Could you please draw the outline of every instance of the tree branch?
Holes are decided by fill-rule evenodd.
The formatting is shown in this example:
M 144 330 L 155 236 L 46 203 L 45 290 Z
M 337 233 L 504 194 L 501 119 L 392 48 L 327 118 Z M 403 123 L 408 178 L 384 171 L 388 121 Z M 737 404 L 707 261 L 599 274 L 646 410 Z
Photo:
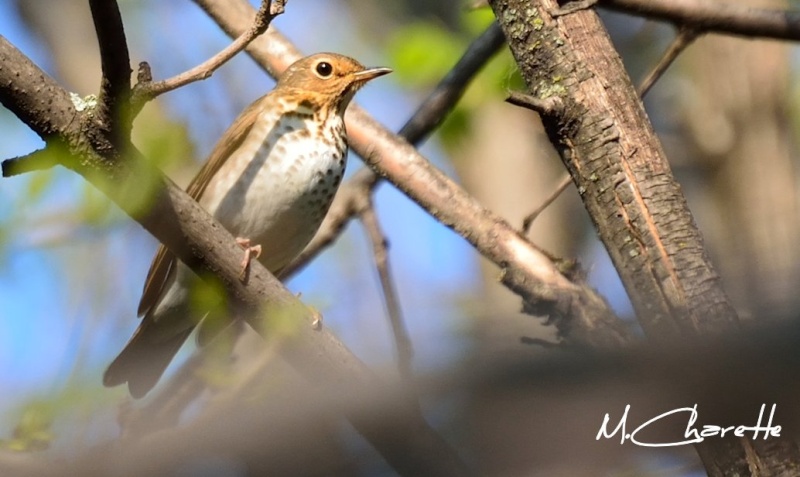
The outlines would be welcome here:
M 2 177 L 11 177 L 29 172 L 50 169 L 58 164 L 58 157 L 48 148 L 43 148 L 23 156 L 12 158 L 2 161 Z
M 483 67 L 500 49 L 505 43 L 505 38 L 498 24 L 494 21 L 479 37 L 474 40 L 454 66 L 438 84 L 399 131 L 398 135 L 410 143 L 418 145 L 426 139 L 429 134 L 437 128 L 463 95 L 466 88 L 474 77 Z
M 564 107 L 563 102 L 559 96 L 549 96 L 545 98 L 539 98 L 528 94 L 512 91 L 506 100 L 508 103 L 528 109 L 542 115 L 558 116 L 564 114 Z
M 642 81 L 637 90 L 640 98 L 644 98 L 650 89 L 666 70 L 674 61 L 698 36 L 698 32 L 694 30 L 682 27 L 678 31 L 677 35 L 672 42 L 659 61 Z
M 524 235 L 528 234 L 533 223 L 540 214 L 555 201 L 572 182 L 572 178 L 568 173 L 564 173 L 564 175 L 552 193 L 536 208 L 523 219 L 522 229 L 521 230 Z
M 792 10 L 773 10 L 747 7 L 728 2 L 701 0 L 601 0 L 599 5 L 605 8 L 643 17 L 666 21 L 701 32 L 715 32 L 750 37 L 762 37 L 795 41 L 800 40 L 800 12 Z
M 641 345 L 611 352 L 587 353 L 552 353 L 544 359 L 530 360 L 486 359 L 479 363 L 467 362 L 424 378 L 419 387 L 426 402 L 450 402 L 454 395 L 471 405 L 449 406 L 442 422 L 468 442 L 473 460 L 479 463 L 484 475 L 539 475 L 542 469 L 557 469 L 547 475 L 607 475 L 620 473 L 620 464 L 641 457 L 641 449 L 629 442 L 619 446 L 619 434 L 605 444 L 590 437 L 565 441 L 574 436 L 595 436 L 606 412 L 617 420 L 627 404 L 631 406 L 628 430 L 663 412 L 697 404 L 699 417 L 693 428 L 701 431 L 703 425 L 749 425 L 757 419 L 760 405 L 767 404 L 761 425 L 766 427 L 772 403 L 777 409 L 770 426 L 782 425 L 781 436 L 796 436 L 800 425 L 800 393 L 794 383 L 800 371 L 797 349 L 800 339 L 798 320 L 777 326 L 731 335 L 715 343 L 696 338 L 664 347 Z M 198 426 L 196 420 L 141 440 L 125 441 L 113 446 L 100 445 L 69 459 L 50 453 L 0 452 L 0 475 L 50 476 L 171 475 L 219 456 L 227 462 L 262 464 L 273 471 L 247 470 L 258 475 L 351 475 L 355 472 L 341 472 L 338 461 L 321 461 L 317 473 L 301 472 L 303 461 L 311 460 L 318 442 L 314 431 L 330 417 L 328 411 L 343 405 L 324 391 L 317 393 L 292 392 L 293 403 L 265 401 L 232 402 Z M 395 410 L 403 405 L 403 396 L 378 389 L 356 395 L 345 405 L 369 419 L 387 436 L 395 435 Z M 687 423 L 676 420 L 647 428 L 648 442 L 672 442 L 683 438 Z M 753 445 L 757 450 L 780 445 L 780 440 L 761 432 Z M 794 475 L 794 465 L 777 470 L 759 462 L 760 475 Z M 777 323 L 770 316 L 758 316 L 759 321 Z M 375 474 L 375 466 L 368 464 L 366 473 Z M 706 440 L 720 440 L 718 434 Z
M 122 19 L 116 0 L 90 0 L 89 2 L 100 51 L 102 75 L 96 115 L 99 126 L 110 133 L 112 142 L 119 150 L 129 141 L 132 119 L 126 110 L 131 91 L 131 76 L 130 59 Z
M 579 190 L 585 206 L 624 283 L 645 332 L 654 339 L 673 339 L 684 334 L 726 329 L 736 323 L 736 316 L 704 251 L 702 240 L 678 185 L 673 178 L 666 158 L 627 75 L 596 14 L 589 9 L 554 19 L 546 13 L 557 6 L 556 0 L 491 0 L 491 4 L 507 36 L 514 39 L 510 46 L 533 97 L 550 98 L 555 93 L 565 105 L 563 115 L 542 115 L 545 129 L 559 151 Z M 529 48 L 536 41 L 543 42 L 540 49 Z M 527 13 L 516 17 L 511 11 Z
M 46 140 L 57 134 L 65 134 L 78 135 L 81 125 L 81 117 L 73 104 L 71 96 L 40 69 L 19 52 L 5 37 L 0 36 L 0 65 L 4 65 L 0 70 L 0 102 L 9 110 Z M 28 86 L 35 85 L 37 90 Z
M 373 247 L 373 256 L 383 292 L 386 308 L 395 342 L 398 365 L 401 377 L 410 381 L 413 376 L 413 346 L 403 319 L 397 295 L 390 271 L 387 240 L 382 231 L 371 200 L 371 195 L 368 195 L 358 213 Z

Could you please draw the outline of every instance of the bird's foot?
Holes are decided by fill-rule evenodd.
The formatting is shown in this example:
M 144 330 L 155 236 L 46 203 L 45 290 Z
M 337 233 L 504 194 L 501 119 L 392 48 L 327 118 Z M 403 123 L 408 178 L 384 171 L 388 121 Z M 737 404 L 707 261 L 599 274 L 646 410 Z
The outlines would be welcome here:
M 240 280 L 245 280 L 252 259 L 258 259 L 262 251 L 261 245 L 257 245 L 251 246 L 251 242 L 250 239 L 238 237 L 237 236 L 236 241 L 244 250 L 244 255 L 241 264 L 242 268 L 239 275 Z

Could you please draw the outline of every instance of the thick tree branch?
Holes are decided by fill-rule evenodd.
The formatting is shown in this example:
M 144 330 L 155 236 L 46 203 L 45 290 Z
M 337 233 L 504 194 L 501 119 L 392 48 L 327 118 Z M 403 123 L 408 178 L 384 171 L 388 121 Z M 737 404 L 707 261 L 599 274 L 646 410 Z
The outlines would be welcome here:
M 71 155 L 62 157 L 62 163 L 81 175 L 103 192 L 133 218 L 139 222 L 200 276 L 210 274 L 221 279 L 232 300 L 239 304 L 248 323 L 264 337 L 273 340 L 280 339 L 280 349 L 285 359 L 313 382 L 318 383 L 343 400 L 360 390 L 379 388 L 385 385 L 333 335 L 326 329 L 315 331 L 311 325 L 316 316 L 287 290 L 258 262 L 252 262 L 248 282 L 239 281 L 241 250 L 232 235 L 221 226 L 194 200 L 131 151 L 132 159 L 108 161 L 121 155 L 112 147 L 95 148 L 92 137 L 99 134 L 86 118 L 92 111 L 77 112 L 68 93 L 3 38 L 0 38 L 0 102 L 42 137 L 62 145 Z M 389 437 L 377 430 L 372 421 L 345 412 L 353 425 L 400 474 L 468 475 L 469 471 L 449 446 L 409 407 L 397 410 L 403 417 L 397 421 L 397 435 Z M 289 335 L 274 336 L 274 320 L 285 323 L 286 316 L 293 317 L 294 327 Z
M 354 105 L 348 109 L 347 117 L 348 142 L 373 170 L 393 184 L 442 223 L 469 241 L 478 251 L 501 267 L 500 282 L 523 298 L 527 312 L 548 315 L 567 342 L 595 346 L 618 346 L 633 340 L 631 333 L 609 308 L 605 300 L 584 284 L 575 284 L 563 275 L 549 258 L 520 235 L 512 226 L 477 202 L 459 186 L 434 167 L 409 144 L 383 127 L 358 106 Z M 246 51 L 272 74 L 279 72 L 301 56 L 289 41 L 274 29 L 270 29 L 267 33 L 249 45 Z M 253 9 L 243 0 L 195 0 L 230 36 L 239 35 Z
M 728 2 L 701 0 L 600 0 L 599 5 L 605 8 L 644 17 L 666 21 L 701 32 L 723 33 L 751 37 L 761 37 L 800 41 L 800 12 L 792 10 L 775 10 L 747 7 Z
M 554 1 L 496 0 L 490 2 L 510 42 L 511 48 L 532 95 L 543 101 L 558 95 L 565 106 L 561 115 L 541 115 L 546 131 L 558 149 L 580 192 L 585 205 L 627 289 L 643 328 L 654 339 L 672 339 L 682 334 L 726 329 L 737 321 L 704 250 L 702 240 L 658 141 L 617 55 L 595 13 L 589 9 L 554 19 L 546 13 L 559 5 Z
M 81 118 L 73 104 L 69 93 L 65 91 L 40 69 L 26 58 L 4 37 L 0 35 L 0 77 L 3 81 L 0 85 L 0 102 L 9 110 L 46 140 L 57 134 L 79 135 L 81 125 Z

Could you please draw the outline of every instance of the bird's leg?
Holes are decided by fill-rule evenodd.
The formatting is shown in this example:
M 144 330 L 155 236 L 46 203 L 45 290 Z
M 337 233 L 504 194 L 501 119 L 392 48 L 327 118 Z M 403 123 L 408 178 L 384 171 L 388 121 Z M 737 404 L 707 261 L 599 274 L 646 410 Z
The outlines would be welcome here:
M 241 263 L 242 269 L 239 276 L 242 281 L 246 276 L 248 268 L 252 259 L 256 259 L 260 256 L 262 249 L 261 245 L 257 245 L 251 246 L 251 241 L 247 238 L 237 237 L 236 241 L 244 250 L 244 255 Z

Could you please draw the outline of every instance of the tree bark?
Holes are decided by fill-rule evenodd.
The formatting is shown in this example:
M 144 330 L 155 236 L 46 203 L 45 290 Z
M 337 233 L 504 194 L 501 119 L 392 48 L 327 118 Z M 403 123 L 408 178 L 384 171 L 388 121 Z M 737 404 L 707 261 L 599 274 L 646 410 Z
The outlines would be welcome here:
M 729 329 L 737 320 L 704 249 L 702 239 L 678 185 L 672 175 L 666 157 L 622 64 L 597 16 L 589 10 L 554 18 L 548 12 L 558 8 L 556 1 L 491 1 L 531 93 L 540 99 L 560 98 L 564 106 L 562 113 L 543 115 L 544 127 L 573 177 L 587 209 L 625 285 L 643 328 L 651 339 L 664 340 L 685 334 Z
M 502 27 L 534 101 L 540 101 L 544 127 L 570 172 L 601 238 L 627 290 L 645 333 L 652 340 L 669 341 L 692 335 L 715 333 L 738 327 L 738 319 L 707 256 L 702 239 L 644 109 L 604 28 L 593 10 L 582 10 L 561 16 L 559 4 L 553 0 L 491 0 L 491 5 Z M 774 443 L 768 449 L 742 439 L 734 441 L 708 441 L 696 447 L 710 475 L 761 475 L 761 469 L 778 468 L 798 461 L 797 448 L 789 443 Z

